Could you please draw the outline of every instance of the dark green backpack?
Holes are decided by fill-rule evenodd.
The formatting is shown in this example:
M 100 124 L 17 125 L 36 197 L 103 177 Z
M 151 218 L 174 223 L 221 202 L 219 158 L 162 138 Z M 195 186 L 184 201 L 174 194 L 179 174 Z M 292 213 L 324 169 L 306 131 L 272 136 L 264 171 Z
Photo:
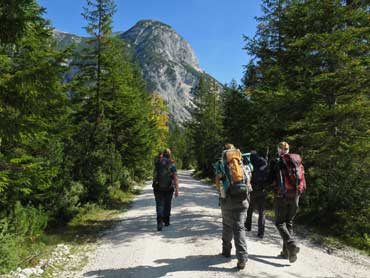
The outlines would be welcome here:
M 159 164 L 157 169 L 158 189 L 162 191 L 168 191 L 172 189 L 173 188 L 172 183 L 172 177 L 171 168 L 172 164 L 171 160 L 165 157 L 164 157 L 160 159 Z

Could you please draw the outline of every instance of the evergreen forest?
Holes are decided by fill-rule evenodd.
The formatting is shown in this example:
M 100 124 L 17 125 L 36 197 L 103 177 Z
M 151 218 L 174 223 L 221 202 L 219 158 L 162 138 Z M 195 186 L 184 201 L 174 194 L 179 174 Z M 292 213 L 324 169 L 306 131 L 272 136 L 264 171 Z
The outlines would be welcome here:
M 301 200 L 298 221 L 327 235 L 342 239 L 346 243 L 369 251 L 370 245 L 370 40 L 370 6 L 367 1 L 311 0 L 300 1 L 264 0 L 262 4 L 263 15 L 257 18 L 257 31 L 253 37 L 245 37 L 244 50 L 254 58 L 245 63 L 245 71 L 241 86 L 234 81 L 224 87 L 223 93 L 219 94 L 211 80 L 201 79 L 195 90 L 196 107 L 193 111 L 193 118 L 182 132 L 183 140 L 177 139 L 179 145 L 186 141 L 186 148 L 192 151 L 192 160 L 200 176 L 213 178 L 212 162 L 220 158 L 224 143 L 232 143 L 244 152 L 249 152 L 252 147 L 270 161 L 277 155 L 277 144 L 281 141 L 289 142 L 292 152 L 302 155 L 308 188 Z M 188 164 L 189 158 L 187 152 L 184 159 Z
M 276 144 L 283 140 L 289 142 L 292 152 L 301 154 L 304 163 L 308 188 L 302 199 L 298 221 L 370 253 L 370 6 L 367 0 L 261 0 L 263 15 L 257 18 L 258 26 L 254 37 L 244 37 L 245 44 L 240 46 L 253 58 L 249 61 L 243 61 L 245 71 L 241 85 L 236 80 L 222 86 L 206 76 L 200 76 L 197 86 L 192 89 L 195 105 L 191 111 L 192 119 L 180 125 L 170 121 L 165 100 L 158 94 L 149 94 L 140 69 L 123 42 L 112 35 L 112 17 L 117 10 L 113 0 L 86 0 L 83 15 L 89 36 L 83 49 L 76 52 L 73 46 L 60 51 L 53 36 L 53 28 L 44 15 L 45 10 L 34 0 L 0 0 L 0 273 L 9 271 L 23 264 L 32 251 L 18 247 L 38 245 L 49 230 L 65 225 L 72 220 L 87 206 L 108 207 L 119 200 L 125 193 L 133 191 L 137 185 L 153 176 L 153 157 L 166 147 L 171 147 L 178 168 L 194 168 L 198 176 L 214 179 L 212 163 L 219 158 L 224 144 L 232 143 L 246 153 L 253 148 L 270 160 L 276 156 Z M 78 72 L 70 81 L 65 78 L 72 68 L 78 68 Z

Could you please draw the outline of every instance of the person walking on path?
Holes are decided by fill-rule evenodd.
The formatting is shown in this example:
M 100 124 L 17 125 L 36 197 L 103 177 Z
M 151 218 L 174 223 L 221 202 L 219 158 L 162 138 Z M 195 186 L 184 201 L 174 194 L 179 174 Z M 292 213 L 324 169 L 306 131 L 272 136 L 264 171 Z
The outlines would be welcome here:
M 257 236 L 263 239 L 265 228 L 265 204 L 266 192 L 264 187 L 268 177 L 268 164 L 266 159 L 257 154 L 256 150 L 252 149 L 250 156 L 250 161 L 253 167 L 253 171 L 251 183 L 253 190 L 251 193 L 251 199 L 247 213 L 245 227 L 247 231 L 251 231 L 252 217 L 254 209 L 257 209 L 258 213 L 258 231 Z
M 299 202 L 300 194 L 306 189 L 306 184 L 304 174 L 304 170 L 300 156 L 296 154 L 289 154 L 289 144 L 286 142 L 280 142 L 278 145 L 278 156 L 270 165 L 270 170 L 269 181 L 274 185 L 275 197 L 275 224 L 283 240 L 283 249 L 280 254 L 283 258 L 287 258 L 292 263 L 296 261 L 299 248 L 296 241 L 293 236 L 293 222 L 299 206 Z
M 177 197 L 179 193 L 179 185 L 176 166 L 174 162 L 171 158 L 171 149 L 166 149 L 163 153 L 158 155 L 155 159 L 155 165 L 153 181 L 153 189 L 156 203 L 157 225 L 157 230 L 161 231 L 164 225 L 169 227 L 170 223 L 171 207 L 173 194 L 175 191 L 175 197 Z
M 242 160 L 240 151 L 231 144 L 226 144 L 225 149 L 222 154 L 222 159 L 214 165 L 215 167 L 215 177 L 216 188 L 220 195 L 220 203 L 222 214 L 222 255 L 229 258 L 231 255 L 232 244 L 231 242 L 233 238 L 236 251 L 237 263 L 237 268 L 244 269 L 248 258 L 245 230 L 244 223 L 245 225 L 246 214 L 249 203 L 249 189 L 246 185 L 243 170 Z

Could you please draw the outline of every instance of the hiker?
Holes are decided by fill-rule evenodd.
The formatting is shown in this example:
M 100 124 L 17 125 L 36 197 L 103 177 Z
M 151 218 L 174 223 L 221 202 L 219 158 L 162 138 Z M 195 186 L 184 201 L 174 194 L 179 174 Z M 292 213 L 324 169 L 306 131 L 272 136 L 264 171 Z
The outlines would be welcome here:
M 286 142 L 280 142 L 278 145 L 278 157 L 270 164 L 270 170 L 269 181 L 274 185 L 275 197 L 275 224 L 283 240 L 283 249 L 279 256 L 288 259 L 292 263 L 297 260 L 297 254 L 300 250 L 295 239 L 293 237 L 293 221 L 298 208 L 300 195 L 305 189 L 306 185 L 303 166 L 301 162 L 301 157 L 297 154 L 289 154 L 289 144 Z
M 174 162 L 171 158 L 171 149 L 166 149 L 163 153 L 158 155 L 155 159 L 155 165 L 153 181 L 153 189 L 155 197 L 156 204 L 157 224 L 157 230 L 161 232 L 163 225 L 168 226 L 170 225 L 171 206 L 173 194 L 175 191 L 175 197 L 177 197 L 179 193 L 179 186 L 177 174 L 177 170 Z
M 251 231 L 252 219 L 254 209 L 257 209 L 258 213 L 258 231 L 257 235 L 260 239 L 264 237 L 265 225 L 265 204 L 266 192 L 264 187 L 268 177 L 268 165 L 267 160 L 258 154 L 255 149 L 252 149 L 250 153 L 250 160 L 253 167 L 253 172 L 251 182 L 252 188 L 250 204 L 247 212 L 247 216 L 246 220 L 245 227 L 247 231 Z
M 237 263 L 237 269 L 244 269 L 248 258 L 245 230 L 244 223 L 245 225 L 246 214 L 249 202 L 249 196 L 250 188 L 247 183 L 247 178 L 243 166 L 241 152 L 231 144 L 226 144 L 223 152 L 221 160 L 214 164 L 215 170 L 216 188 L 220 196 L 220 203 L 222 215 L 222 223 L 223 227 L 222 234 L 222 255 L 226 257 L 231 257 L 232 241 L 233 237 L 236 251 Z

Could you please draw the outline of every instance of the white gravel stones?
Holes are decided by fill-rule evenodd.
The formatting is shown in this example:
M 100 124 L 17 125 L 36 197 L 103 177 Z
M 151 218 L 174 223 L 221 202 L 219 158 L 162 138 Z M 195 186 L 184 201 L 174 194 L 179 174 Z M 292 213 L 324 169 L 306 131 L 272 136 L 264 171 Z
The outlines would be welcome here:
M 37 266 L 33 268 L 27 268 L 23 269 L 19 268 L 7 275 L 1 277 L 8 278 L 35 278 L 40 277 L 44 273 L 46 268 L 55 268 L 60 265 L 65 263 L 72 258 L 74 258 L 74 256 L 70 254 L 70 249 L 67 245 L 63 244 L 59 244 L 52 252 L 48 259 L 41 260 Z

